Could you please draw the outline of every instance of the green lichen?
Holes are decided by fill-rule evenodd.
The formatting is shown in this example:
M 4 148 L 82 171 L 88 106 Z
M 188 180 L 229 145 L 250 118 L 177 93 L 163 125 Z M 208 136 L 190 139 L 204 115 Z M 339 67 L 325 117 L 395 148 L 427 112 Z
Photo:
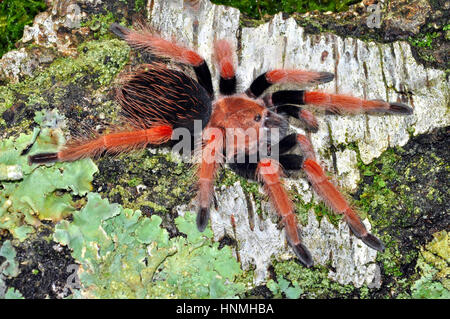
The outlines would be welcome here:
M 29 154 L 56 151 L 65 141 L 61 129 L 57 128 L 42 127 L 39 131 L 40 133 L 33 143 L 33 134 L 21 134 L 16 138 L 12 137 L 0 142 L 0 164 L 20 166 L 23 175 L 22 179 L 17 181 L 0 181 L 0 228 L 8 231 L 15 237 L 23 241 L 29 233 L 41 224 L 41 220 L 47 220 L 58 221 L 75 211 L 74 203 L 71 195 L 84 195 L 91 190 L 91 182 L 97 169 L 94 163 L 89 159 L 79 161 L 72 163 L 59 163 L 48 166 L 29 165 L 27 155 L 22 155 L 23 151 L 32 145 Z
M 413 298 L 435 298 L 450 299 L 450 268 L 449 264 L 450 258 L 450 237 L 446 230 L 433 234 L 433 240 L 422 247 L 420 255 L 416 265 L 418 272 L 421 276 L 411 287 Z
M 3 257 L 5 259 L 0 265 L 0 299 L 23 299 L 21 293 L 12 288 L 6 289 L 6 285 L 4 281 L 6 277 L 10 278 L 19 275 L 19 266 L 16 260 L 16 252 L 10 240 L 5 240 L 0 248 L 0 257 Z
M 19 102 L 24 103 L 26 107 L 33 107 L 38 104 L 41 107 L 48 107 L 51 101 L 57 102 L 67 91 L 71 89 L 74 83 L 82 82 L 83 86 L 83 90 L 88 90 L 92 93 L 108 85 L 128 61 L 130 49 L 124 42 L 117 39 L 102 39 L 104 40 L 90 41 L 81 44 L 78 48 L 78 56 L 74 57 L 60 58 L 54 61 L 48 68 L 32 77 L 26 79 L 18 83 L 12 83 L 5 86 L 0 86 L 0 114 L 12 106 Z M 47 88 L 44 95 L 41 88 Z
M 15 259 L 16 257 L 16 252 L 10 240 L 6 240 L 2 245 L 0 249 L 0 257 L 4 257 L 5 261 L 1 264 L 1 274 L 11 277 L 17 276 L 19 272 L 19 267 Z
M 187 204 L 195 195 L 195 190 L 194 171 L 189 163 L 182 162 L 170 153 L 143 151 L 125 154 L 117 158 L 107 157 L 99 159 L 98 163 L 101 174 L 96 180 L 95 183 L 101 193 L 112 201 L 122 204 L 126 208 L 139 209 L 146 214 L 171 212 L 173 208 L 184 203 Z
M 54 240 L 71 247 L 73 257 L 81 264 L 79 275 L 83 288 L 75 296 L 103 298 L 226 298 L 234 297 L 243 291 L 243 285 L 233 283 L 235 277 L 241 273 L 239 265 L 233 257 L 229 246 L 218 250 L 218 243 L 212 242 L 212 232 L 209 228 L 203 233 L 198 232 L 195 223 L 195 215 L 189 213 L 175 220 L 178 230 L 186 236 L 169 237 L 167 231 L 160 227 L 161 217 L 154 215 L 149 218 L 142 216 L 141 212 L 123 208 L 117 204 L 111 204 L 94 193 L 89 193 L 87 205 L 80 211 L 73 214 L 73 222 L 63 221 L 56 226 Z
M 351 285 L 344 285 L 331 281 L 328 277 L 329 270 L 322 266 L 317 266 L 312 269 L 307 268 L 294 261 L 288 261 L 284 262 L 273 262 L 274 271 L 277 277 L 278 285 L 280 288 L 274 287 L 274 283 L 270 282 L 268 284 L 269 289 L 273 292 L 283 292 L 288 297 L 286 291 L 290 288 L 293 288 L 288 291 L 289 297 L 312 298 L 316 299 L 329 298 L 343 298 L 356 292 L 356 288 Z
M 280 277 L 277 282 L 271 279 L 267 282 L 267 286 L 272 293 L 275 299 L 276 298 L 282 298 L 284 293 L 284 296 L 289 299 L 298 299 L 299 297 L 303 292 L 298 283 L 298 282 L 294 281 L 292 284 L 287 280 L 282 277 Z

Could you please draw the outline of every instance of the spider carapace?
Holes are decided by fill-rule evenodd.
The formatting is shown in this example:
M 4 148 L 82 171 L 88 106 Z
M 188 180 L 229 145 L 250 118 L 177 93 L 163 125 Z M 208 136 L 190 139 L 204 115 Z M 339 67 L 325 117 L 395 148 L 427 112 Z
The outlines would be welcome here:
M 288 116 L 298 119 L 307 132 L 317 132 L 318 124 L 312 112 L 300 106 L 307 105 L 320 108 L 333 113 L 378 113 L 407 115 L 412 113 L 412 108 L 402 103 L 390 103 L 380 100 L 366 100 L 350 96 L 303 90 L 284 90 L 267 93 L 267 89 L 273 85 L 287 83 L 302 85 L 326 83 L 333 80 L 334 75 L 327 72 L 316 72 L 293 69 L 273 69 L 259 75 L 243 93 L 238 93 L 231 45 L 225 40 L 217 40 L 214 44 L 214 56 L 220 76 L 219 85 L 220 94 L 215 99 L 210 70 L 204 58 L 194 51 L 162 38 L 150 29 L 131 30 L 117 24 L 111 24 L 111 31 L 134 48 L 193 67 L 197 80 L 179 70 L 172 69 L 161 63 L 142 64 L 133 72 L 123 76 L 120 87 L 116 90 L 118 102 L 122 105 L 123 125 L 111 126 L 108 133 L 87 138 L 72 138 L 60 152 L 35 154 L 29 157 L 30 163 L 43 163 L 57 161 L 72 161 L 105 153 L 116 153 L 168 142 L 176 128 L 188 129 L 194 135 L 195 121 L 201 121 L 201 143 L 197 143 L 200 156 L 197 162 L 198 204 L 197 223 L 199 230 L 203 231 L 208 223 L 215 173 L 226 160 L 233 171 L 243 176 L 260 180 L 285 227 L 287 240 L 298 258 L 306 267 L 314 264 L 311 255 L 301 242 L 293 204 L 281 181 L 285 171 L 303 169 L 313 188 L 334 212 L 343 215 L 353 233 L 371 248 L 381 251 L 385 248 L 381 241 L 367 231 L 357 214 L 338 190 L 329 180 L 316 160 L 313 148 L 308 138 L 301 134 L 288 134 Z M 270 138 L 272 134 L 264 134 L 273 129 L 278 129 L 278 138 Z M 289 152 L 296 147 L 297 154 Z M 239 157 L 240 161 L 228 161 Z

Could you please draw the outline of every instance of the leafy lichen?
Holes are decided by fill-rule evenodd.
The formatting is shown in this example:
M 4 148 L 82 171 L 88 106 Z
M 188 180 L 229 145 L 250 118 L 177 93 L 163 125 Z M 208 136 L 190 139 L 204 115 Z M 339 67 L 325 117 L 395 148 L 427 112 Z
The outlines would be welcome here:
M 232 255 L 228 246 L 218 250 L 218 243 L 212 242 L 212 231 L 209 229 L 203 233 L 198 232 L 195 223 L 195 216 L 189 213 L 182 217 L 176 218 L 176 224 L 180 232 L 186 235 L 169 238 L 167 231 L 160 227 L 161 218 L 155 214 L 150 218 L 144 217 L 139 210 L 124 209 L 119 204 L 111 204 L 96 193 L 89 193 L 87 205 L 80 211 L 73 214 L 73 221 L 62 220 L 56 227 L 54 239 L 62 244 L 67 245 L 73 250 L 73 257 L 81 264 L 79 275 L 83 288 L 77 295 L 101 298 L 214 298 L 234 297 L 244 290 L 242 284 L 236 284 L 232 281 L 241 273 L 239 265 Z
M 446 230 L 435 233 L 433 240 L 421 248 L 421 252 L 417 264 L 417 269 L 421 276 L 411 287 L 413 298 L 435 298 L 450 299 L 450 282 L 449 278 L 450 272 L 449 262 L 450 258 L 450 240 L 449 235 Z
M 5 240 L 0 248 L 0 257 L 3 257 L 5 259 L 0 265 L 0 299 L 21 299 L 24 297 L 20 294 L 21 293 L 10 287 L 7 290 L 5 282 L 5 277 L 16 277 L 19 273 L 19 267 L 17 261 L 15 260 L 16 256 L 16 252 L 10 240 Z
M 328 278 L 328 268 L 321 266 L 317 266 L 312 269 L 307 268 L 294 261 L 281 262 L 274 262 L 274 271 L 277 277 L 278 285 L 281 288 L 274 288 L 274 284 L 271 282 L 267 283 L 272 292 L 275 291 L 283 292 L 287 297 L 316 298 L 342 298 L 355 293 L 356 289 L 351 285 L 342 285 L 333 281 Z
M 97 171 L 95 164 L 89 159 L 79 161 L 72 163 L 59 163 L 49 166 L 29 165 L 27 155 L 22 155 L 23 151 L 28 148 L 33 138 L 33 134 L 22 134 L 16 138 L 12 137 L 0 142 L 0 164 L 11 165 L 16 165 L 20 167 L 23 175 L 22 179 L 17 181 L 0 181 L 0 229 L 6 229 L 15 237 L 23 241 L 29 233 L 33 231 L 33 226 L 37 227 L 41 224 L 41 220 L 47 220 L 58 221 L 67 216 L 75 210 L 71 195 L 84 195 L 91 190 L 91 183 L 93 176 Z M 65 142 L 60 128 L 53 129 L 46 127 L 42 127 L 39 134 L 30 150 L 30 154 L 42 152 L 54 151 Z

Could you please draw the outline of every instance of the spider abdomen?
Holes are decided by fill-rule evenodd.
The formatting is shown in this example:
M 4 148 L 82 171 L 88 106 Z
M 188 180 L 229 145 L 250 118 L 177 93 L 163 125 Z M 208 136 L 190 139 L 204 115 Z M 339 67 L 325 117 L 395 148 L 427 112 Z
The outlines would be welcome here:
M 146 128 L 153 126 L 156 123 L 165 123 L 171 125 L 173 128 L 182 127 L 188 128 L 192 133 L 194 130 L 194 120 L 202 120 L 202 128 L 204 128 L 209 121 L 211 115 L 212 103 L 211 99 L 206 90 L 196 81 L 183 72 L 171 69 L 158 64 L 150 64 L 143 66 L 129 76 L 127 80 L 121 88 L 117 90 L 118 99 L 122 106 L 124 116 L 139 126 Z

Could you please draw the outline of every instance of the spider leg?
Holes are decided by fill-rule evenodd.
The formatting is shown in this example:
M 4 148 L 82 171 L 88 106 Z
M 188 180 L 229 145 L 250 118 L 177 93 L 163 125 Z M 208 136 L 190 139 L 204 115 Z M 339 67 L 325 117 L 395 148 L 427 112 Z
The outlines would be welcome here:
M 251 84 L 249 88 L 245 92 L 249 97 L 256 98 L 260 96 L 260 95 L 273 84 L 282 83 L 313 84 L 331 82 L 334 78 L 334 74 L 327 72 L 318 72 L 298 70 L 276 69 L 271 71 L 266 72 L 258 76 Z
M 311 91 L 305 91 L 301 90 L 297 91 L 293 91 L 285 90 L 266 95 L 264 98 L 266 105 L 273 106 L 277 106 L 285 104 L 303 105 L 310 104 L 324 109 L 333 113 L 340 113 L 341 111 L 354 114 L 363 113 L 375 114 L 381 113 L 407 115 L 413 113 L 413 109 L 409 106 L 405 104 L 396 102 L 389 103 L 382 100 L 366 100 L 351 96 L 336 94 L 331 94 L 323 92 Z
M 219 87 L 220 93 L 223 95 L 232 95 L 236 93 L 236 79 L 235 72 L 233 64 L 232 51 L 231 46 L 228 41 L 223 39 L 215 42 L 214 48 L 216 60 L 219 65 L 220 74 Z
M 313 113 L 309 111 L 298 106 L 302 104 L 303 99 L 304 91 L 298 90 L 284 90 L 280 91 L 277 91 L 273 93 L 266 94 L 263 98 L 266 107 L 273 109 L 277 113 L 282 113 L 300 120 L 305 127 L 305 129 L 314 133 L 318 131 L 318 122 Z
M 198 175 L 198 198 L 199 208 L 196 221 L 199 231 L 204 231 L 209 221 L 210 205 L 211 205 L 214 180 L 215 174 L 222 161 L 223 143 L 223 131 L 217 128 L 211 128 L 207 127 L 203 134 L 203 139 L 207 141 L 202 149 L 201 158 L 197 173 Z
M 347 223 L 354 234 L 359 238 L 367 245 L 372 248 L 379 251 L 384 251 L 384 244 L 376 237 L 368 232 L 366 228 L 357 214 L 349 205 L 344 197 L 332 183 L 328 179 L 320 165 L 316 162 L 312 146 L 306 136 L 299 134 L 297 136 L 298 143 L 304 153 L 305 157 L 302 167 L 305 172 L 315 191 L 331 208 L 335 212 L 339 214 L 343 214 Z
M 144 50 L 159 56 L 171 58 L 176 61 L 182 63 L 187 64 L 192 66 L 196 74 L 198 81 L 206 90 L 210 96 L 214 95 L 210 70 L 204 58 L 194 51 L 162 38 L 157 35 L 151 29 L 144 29 L 137 31 L 126 28 L 116 23 L 112 23 L 109 29 L 116 35 L 127 42 L 131 47 Z
M 282 174 L 280 164 L 275 159 L 265 158 L 258 163 L 257 172 L 258 177 L 264 182 L 265 189 L 269 196 L 273 205 L 277 212 L 281 217 L 286 229 L 287 239 L 290 245 L 298 258 L 305 266 L 309 267 L 313 265 L 313 260 L 308 250 L 300 241 L 298 229 L 298 225 L 294 211 L 294 206 L 287 192 L 283 186 L 280 178 Z
M 29 156 L 29 164 L 35 163 L 39 164 L 51 162 L 58 162 L 74 161 L 83 158 L 96 156 L 104 152 L 113 153 L 118 153 L 127 151 L 133 149 L 142 148 L 149 144 L 161 144 L 168 141 L 172 134 L 172 127 L 167 125 L 160 125 L 146 129 L 130 131 L 122 131 L 108 134 L 91 139 L 79 140 L 73 140 L 67 144 L 63 150 L 55 153 L 42 153 Z

